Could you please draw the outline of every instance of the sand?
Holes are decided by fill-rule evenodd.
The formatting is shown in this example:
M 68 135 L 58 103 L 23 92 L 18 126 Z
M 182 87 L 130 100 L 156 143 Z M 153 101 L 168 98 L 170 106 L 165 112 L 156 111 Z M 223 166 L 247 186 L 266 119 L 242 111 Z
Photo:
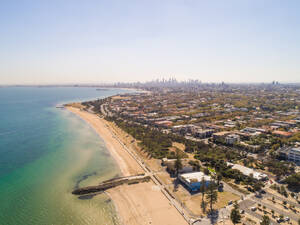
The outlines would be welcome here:
M 166 197 L 163 195 L 158 186 L 156 186 L 152 181 L 147 183 L 142 183 L 134 185 L 123 185 L 113 189 L 108 190 L 109 194 L 115 203 L 122 223 L 128 225 L 148 225 L 150 224 L 155 225 L 183 225 L 187 224 L 187 223 L 174 207 L 170 204 Z
M 152 182 L 129 185 L 123 185 L 108 190 L 107 192 L 113 201 L 121 221 L 125 225 L 142 225 L 146 224 L 159 225 L 184 225 L 188 224 L 176 209 L 171 204 L 167 198 L 163 194 L 157 185 Z M 74 113 L 91 125 L 104 141 L 112 156 L 118 164 L 121 171 L 124 176 L 140 174 L 138 173 L 145 173 L 139 165 L 123 147 L 115 137 L 115 131 L 110 123 L 96 115 L 73 107 L 67 107 L 68 110 Z

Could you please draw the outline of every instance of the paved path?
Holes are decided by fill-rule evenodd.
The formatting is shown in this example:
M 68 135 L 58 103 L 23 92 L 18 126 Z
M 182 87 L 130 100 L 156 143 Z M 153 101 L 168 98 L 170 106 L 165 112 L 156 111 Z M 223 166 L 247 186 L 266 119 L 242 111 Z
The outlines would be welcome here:
M 233 193 L 241 197 L 242 197 L 246 196 L 242 193 L 236 190 L 226 183 L 224 182 L 222 182 L 224 186 L 223 190 L 224 188 L 224 192 L 225 191 Z

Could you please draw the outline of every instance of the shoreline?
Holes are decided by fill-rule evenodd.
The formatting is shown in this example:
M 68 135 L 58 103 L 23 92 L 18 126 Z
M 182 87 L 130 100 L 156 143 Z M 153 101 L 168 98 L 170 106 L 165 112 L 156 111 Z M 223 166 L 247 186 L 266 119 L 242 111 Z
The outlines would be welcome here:
M 136 163 L 126 151 L 122 151 L 122 147 L 120 143 L 116 140 L 111 132 L 107 123 L 104 119 L 97 116 L 97 115 L 86 112 L 74 107 L 70 107 L 66 107 L 66 109 L 76 115 L 91 126 L 97 134 L 104 142 L 111 155 L 115 161 L 120 170 L 121 174 L 124 176 L 128 176 L 136 174 L 143 172 L 139 165 Z
M 156 184 L 151 181 L 151 182 L 132 185 L 123 185 L 110 189 L 104 192 L 112 199 L 117 214 L 120 220 L 121 224 L 128 225 L 132 225 L 153 224 L 158 225 L 162 224 L 169 225 L 178 225 L 187 224 L 187 223 L 179 212 L 175 209 L 164 195 Z M 91 126 L 102 140 L 104 141 L 107 148 L 120 170 L 123 176 L 127 176 L 139 174 L 145 172 L 135 159 L 125 149 L 126 145 L 116 137 L 117 135 L 112 124 L 104 119 L 95 114 L 90 113 L 81 109 L 69 106 L 64 107 L 79 117 Z

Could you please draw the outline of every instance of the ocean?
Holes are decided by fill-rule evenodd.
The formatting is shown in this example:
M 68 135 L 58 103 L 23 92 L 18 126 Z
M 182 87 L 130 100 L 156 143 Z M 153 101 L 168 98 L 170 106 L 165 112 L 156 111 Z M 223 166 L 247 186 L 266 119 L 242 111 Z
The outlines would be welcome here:
M 89 125 L 73 114 L 66 110 L 56 108 L 56 104 L 107 97 L 115 94 L 128 92 L 128 90 L 115 89 L 103 90 L 96 90 L 96 88 L 56 87 L 43 88 L 33 87 L 9 87 L 0 89 L 0 225 L 83 225 L 87 224 L 100 225 L 120 224 L 113 205 L 107 194 L 99 194 L 89 199 L 81 199 L 71 194 L 74 187 L 81 187 L 87 185 L 94 185 L 102 181 L 119 175 L 120 171 L 106 148 L 104 143 Z

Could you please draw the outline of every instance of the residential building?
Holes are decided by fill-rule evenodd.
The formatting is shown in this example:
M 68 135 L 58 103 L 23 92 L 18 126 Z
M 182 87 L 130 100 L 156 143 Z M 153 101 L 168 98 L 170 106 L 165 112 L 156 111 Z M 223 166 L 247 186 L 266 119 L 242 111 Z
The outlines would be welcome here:
M 300 165 L 300 147 L 296 148 L 291 148 L 291 149 L 288 154 L 288 160 L 294 162 L 296 163 L 294 164 Z
M 291 147 L 287 146 L 289 147 L 283 147 L 278 151 L 281 159 L 286 160 L 293 162 L 298 165 L 300 165 L 300 147 Z
M 290 132 L 283 131 L 277 130 L 273 132 L 273 134 L 280 137 L 284 137 L 287 138 L 292 136 L 292 133 Z
M 213 133 L 213 130 L 209 129 L 204 130 L 200 129 L 198 129 L 195 133 L 195 137 L 202 138 L 206 138 L 210 137 Z
M 231 134 L 229 135 L 225 138 L 226 144 L 230 144 L 231 145 L 236 143 L 240 141 L 240 136 L 236 134 Z
M 227 135 L 231 132 L 225 131 L 221 131 L 223 132 L 214 133 L 213 136 L 213 140 L 216 141 L 224 141 L 226 136 Z

